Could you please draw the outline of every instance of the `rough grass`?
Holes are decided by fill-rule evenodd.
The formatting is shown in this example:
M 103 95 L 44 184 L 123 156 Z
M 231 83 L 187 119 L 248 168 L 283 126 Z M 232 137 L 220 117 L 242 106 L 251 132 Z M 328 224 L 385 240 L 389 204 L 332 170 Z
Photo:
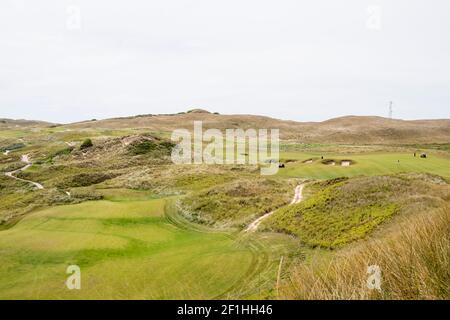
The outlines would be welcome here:
M 61 157 L 66 156 L 71 154 L 74 149 L 73 147 L 65 147 L 65 148 L 57 150 L 53 152 L 48 156 L 44 159 L 40 159 L 37 161 L 35 161 L 35 163 L 40 164 L 47 162 L 48 163 L 53 163 L 54 159 L 58 157 Z
M 450 299 L 450 207 L 423 212 L 409 217 L 397 225 L 388 233 L 377 239 L 362 243 L 354 247 L 343 250 L 332 259 L 324 258 L 313 259 L 309 264 L 303 263 L 297 266 L 288 281 L 284 283 L 282 290 L 282 298 L 291 299 L 446 299 Z M 367 285 L 368 275 L 368 268 L 371 264 L 381 267 L 381 291 L 368 289 Z
M 241 178 L 255 177 L 256 175 L 244 166 L 236 167 L 243 170 L 234 170 L 234 166 L 195 165 L 179 165 L 161 164 L 157 165 L 136 166 L 128 172 L 115 179 L 104 183 L 109 188 L 120 188 L 124 187 L 132 189 L 149 190 L 155 193 L 165 195 L 170 195 L 198 191 L 220 185 Z
M 294 184 L 286 181 L 256 177 L 245 179 L 240 179 L 209 188 L 209 189 L 190 194 L 184 198 L 181 204 L 185 211 L 185 215 L 195 222 L 204 224 L 220 226 L 243 226 L 247 222 L 263 214 L 274 210 L 286 204 L 292 199 Z
M 5 146 L 1 146 L 0 148 L 0 152 L 3 152 L 7 150 L 11 151 L 20 149 L 25 147 L 25 144 L 21 143 L 15 143 Z
M 131 155 L 141 155 L 150 154 L 155 157 L 170 156 L 172 149 L 175 145 L 169 141 L 156 141 L 146 140 L 148 141 L 143 141 L 129 145 L 128 149 Z
M 445 202 L 448 196 L 448 187 L 445 182 L 437 177 L 422 175 L 417 176 L 400 175 L 396 176 L 365 177 L 350 179 L 339 179 L 316 183 L 311 186 L 309 192 L 312 196 L 298 204 L 282 208 L 262 223 L 262 228 L 296 235 L 307 245 L 313 247 L 335 248 L 365 237 L 379 225 L 402 210 L 407 211 L 414 206 L 427 209 L 440 205 Z M 435 185 L 432 180 L 436 178 L 439 184 Z
M 96 184 L 106 181 L 115 177 L 115 175 L 111 173 L 105 173 L 99 172 L 97 173 L 83 173 L 68 177 L 58 184 L 58 188 L 81 187 L 90 186 Z

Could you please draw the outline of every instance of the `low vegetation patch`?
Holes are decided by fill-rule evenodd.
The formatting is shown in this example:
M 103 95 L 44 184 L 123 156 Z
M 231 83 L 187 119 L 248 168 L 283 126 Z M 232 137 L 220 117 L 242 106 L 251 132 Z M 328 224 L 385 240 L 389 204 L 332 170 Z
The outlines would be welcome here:
M 280 209 L 263 223 L 263 228 L 296 235 L 306 244 L 312 247 L 335 248 L 364 237 L 372 231 L 379 225 L 402 210 L 409 211 L 419 208 L 431 208 L 446 200 L 436 197 L 430 182 L 432 178 L 427 176 L 422 177 L 402 175 L 392 176 L 366 177 L 351 179 L 336 179 L 316 183 L 309 187 L 311 196 L 301 203 Z
M 58 183 L 58 188 L 80 187 L 84 187 L 100 183 L 105 181 L 116 177 L 116 175 L 112 173 L 103 173 L 100 172 L 96 173 L 83 173 L 72 176 L 67 177 L 66 176 L 62 182 Z
M 73 147 L 65 147 L 67 148 L 60 149 L 56 151 L 51 153 L 50 155 L 43 159 L 41 159 L 35 162 L 37 164 L 50 163 L 52 164 L 54 159 L 60 157 L 70 155 L 74 149 Z
M 0 171 L 5 172 L 9 172 L 14 171 L 23 167 L 24 166 L 23 162 L 19 161 L 15 161 L 17 162 L 10 162 L 0 166 Z
M 4 147 L 0 147 L 0 152 L 4 152 L 8 150 L 11 151 L 20 149 L 26 146 L 22 143 L 15 143 Z
M 293 195 L 294 184 L 284 181 L 254 177 L 256 178 L 241 179 L 210 188 L 190 195 L 183 199 L 182 204 L 190 218 L 196 222 L 210 225 L 243 226 L 248 221 L 289 203 Z
M 356 299 L 450 299 L 450 261 L 449 257 L 450 247 L 450 206 L 417 214 L 399 223 L 388 233 L 381 237 L 344 250 L 331 259 L 320 256 L 309 263 L 303 263 L 298 265 L 283 287 L 283 298 L 292 299 L 341 299 L 345 300 Z M 369 290 L 367 286 L 368 268 L 371 264 L 379 267 L 381 272 L 381 281 L 380 290 Z
M 80 146 L 80 150 L 84 150 L 89 148 L 92 147 L 93 147 L 93 143 L 91 139 L 88 138 L 87 140 L 86 138 Z
M 128 149 L 131 155 L 144 155 L 149 154 L 156 157 L 169 156 L 171 153 L 172 149 L 175 145 L 169 141 L 164 141 L 144 140 L 146 141 L 141 141 L 131 144 Z

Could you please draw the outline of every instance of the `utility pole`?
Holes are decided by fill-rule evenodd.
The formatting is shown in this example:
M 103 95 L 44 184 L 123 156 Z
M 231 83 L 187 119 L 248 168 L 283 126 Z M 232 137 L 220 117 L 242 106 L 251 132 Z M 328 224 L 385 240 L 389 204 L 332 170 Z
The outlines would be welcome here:
M 393 103 L 391 100 L 389 103 L 389 118 L 392 119 L 393 111 Z

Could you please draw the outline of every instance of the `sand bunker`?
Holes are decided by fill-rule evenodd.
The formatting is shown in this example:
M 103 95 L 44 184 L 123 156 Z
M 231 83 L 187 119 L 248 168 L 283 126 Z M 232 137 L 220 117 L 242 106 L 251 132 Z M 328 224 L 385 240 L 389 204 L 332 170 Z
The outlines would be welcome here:
M 334 166 L 336 164 L 335 160 L 331 159 L 324 159 L 326 160 L 322 160 L 321 163 L 325 165 L 329 165 Z
M 341 166 L 346 167 L 350 166 L 356 163 L 352 160 L 348 159 L 345 159 L 340 161 Z
M 349 159 L 341 160 L 327 159 L 325 159 L 320 162 L 323 164 L 332 166 L 339 165 L 343 167 L 348 167 L 355 164 L 355 161 Z

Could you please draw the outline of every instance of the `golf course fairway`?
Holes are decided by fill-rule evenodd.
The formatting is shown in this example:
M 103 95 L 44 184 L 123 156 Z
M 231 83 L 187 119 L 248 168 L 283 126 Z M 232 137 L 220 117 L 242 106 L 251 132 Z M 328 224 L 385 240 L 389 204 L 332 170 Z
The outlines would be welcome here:
M 178 227 L 169 221 L 164 214 L 167 199 L 156 199 L 116 201 L 102 200 L 38 210 L 28 215 L 11 228 L 0 232 L 0 253 L 2 260 L 0 267 L 0 299 L 203 299 L 225 297 L 251 275 L 257 263 L 258 256 L 251 247 L 236 241 L 229 234 L 202 232 Z M 66 272 L 68 265 L 78 265 L 81 271 L 81 290 L 69 290 L 66 286 L 66 279 L 71 275 Z
M 351 154 L 347 155 L 341 154 L 287 152 L 280 155 L 285 159 L 291 159 L 296 161 L 287 164 L 285 169 L 279 170 L 278 175 L 285 177 L 299 177 L 311 179 L 331 179 L 344 176 L 348 177 L 361 176 L 369 176 L 390 174 L 412 172 L 420 172 L 440 175 L 444 177 L 450 178 L 450 169 L 448 156 L 439 155 L 434 153 L 428 154 L 428 158 L 423 159 L 419 157 L 418 152 L 414 158 L 413 153 L 381 153 Z M 355 163 L 345 168 L 338 163 L 343 160 L 351 160 Z M 331 165 L 323 164 L 321 159 L 322 155 L 325 160 L 332 160 L 336 162 L 336 165 Z M 314 160 L 310 163 L 306 162 L 309 158 Z

